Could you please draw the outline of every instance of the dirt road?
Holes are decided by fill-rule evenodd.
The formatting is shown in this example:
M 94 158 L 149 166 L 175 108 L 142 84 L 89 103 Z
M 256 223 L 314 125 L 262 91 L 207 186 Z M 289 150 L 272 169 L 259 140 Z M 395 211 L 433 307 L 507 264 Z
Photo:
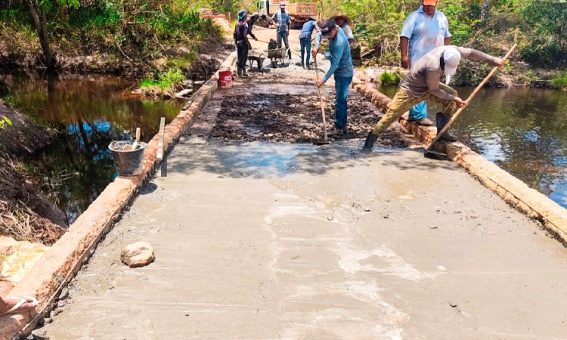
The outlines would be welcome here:
M 61 303 L 50 322 L 36 333 L 51 339 L 269 339 L 562 339 L 567 328 L 567 250 L 452 163 L 426 160 L 420 152 L 394 147 L 384 139 L 384 146 L 368 156 L 358 153 L 362 141 L 354 131 L 325 147 L 302 143 L 321 131 L 307 124 L 316 122 L 315 106 L 303 105 L 317 93 L 308 83 L 314 74 L 292 72 L 293 68 L 284 68 L 237 83 L 233 89 L 219 91 L 190 131 L 170 155 L 168 177 L 153 179 L 102 243 L 91 260 L 70 285 L 69 297 Z M 133 241 L 149 241 L 156 249 L 156 262 L 144 268 L 130 269 L 120 263 L 120 248 Z M 360 113 L 370 117 L 380 114 L 361 101 Z

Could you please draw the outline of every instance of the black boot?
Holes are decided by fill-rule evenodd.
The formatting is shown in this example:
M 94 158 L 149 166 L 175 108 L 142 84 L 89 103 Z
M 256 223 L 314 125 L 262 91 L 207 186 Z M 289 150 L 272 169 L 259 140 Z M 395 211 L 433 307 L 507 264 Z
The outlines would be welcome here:
M 438 112 L 436 115 L 436 120 L 437 130 L 438 134 L 444 127 L 448 122 L 450 120 L 450 116 L 442 112 Z M 440 139 L 441 140 L 449 142 L 456 142 L 458 139 L 448 131 L 446 131 Z
M 239 66 L 237 69 L 237 77 L 242 77 L 242 70 Z
M 372 130 L 368 135 L 365 141 L 364 145 L 362 149 L 363 152 L 371 152 L 375 143 L 376 139 L 377 141 L 377 136 L 373 134 Z

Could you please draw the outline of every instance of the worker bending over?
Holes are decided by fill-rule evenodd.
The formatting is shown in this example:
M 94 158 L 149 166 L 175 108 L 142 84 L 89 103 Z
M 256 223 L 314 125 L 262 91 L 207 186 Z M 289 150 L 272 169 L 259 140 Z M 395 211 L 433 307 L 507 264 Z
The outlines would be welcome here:
M 407 111 L 416 104 L 424 100 L 432 100 L 444 105 L 444 111 L 437 113 L 437 131 L 441 130 L 449 120 L 451 116 L 457 109 L 468 104 L 459 97 L 457 92 L 449 86 L 441 83 L 441 77 L 445 77 L 446 84 L 450 81 L 451 76 L 455 74 L 462 56 L 469 60 L 486 62 L 501 67 L 504 63 L 503 59 L 494 57 L 473 49 L 450 45 L 437 47 L 418 60 L 402 80 L 399 89 L 388 106 L 387 112 L 368 135 L 363 147 L 363 151 L 371 151 L 378 136 Z M 457 140 L 447 132 L 440 138 L 453 141 Z

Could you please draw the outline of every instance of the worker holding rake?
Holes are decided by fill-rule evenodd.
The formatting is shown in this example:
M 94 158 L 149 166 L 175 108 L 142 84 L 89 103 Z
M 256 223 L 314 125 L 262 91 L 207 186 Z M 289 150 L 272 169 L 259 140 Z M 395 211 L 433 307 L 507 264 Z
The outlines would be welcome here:
M 503 59 L 491 56 L 473 49 L 450 45 L 435 48 L 416 62 L 402 81 L 399 89 L 392 100 L 388 105 L 388 109 L 386 113 L 367 136 L 362 151 L 371 151 L 378 136 L 407 111 L 416 104 L 425 100 L 431 100 L 441 103 L 444 107 L 444 111 L 437 113 L 437 131 L 441 131 L 450 119 L 452 114 L 459 108 L 468 104 L 458 96 L 457 91 L 448 86 L 451 76 L 455 74 L 461 58 L 489 63 L 501 67 L 504 63 Z M 451 141 L 456 141 L 456 138 L 446 132 L 440 139 Z M 445 84 L 440 83 L 443 76 L 445 77 Z
M 321 28 L 321 38 L 330 40 L 331 60 L 331 66 L 323 78 L 316 83 L 318 87 L 322 86 L 334 75 L 336 94 L 336 105 L 335 128 L 341 132 L 346 134 L 347 124 L 347 114 L 348 106 L 347 102 L 348 94 L 348 90 L 353 78 L 353 66 L 349 42 L 343 30 L 335 24 L 334 20 L 329 20 Z

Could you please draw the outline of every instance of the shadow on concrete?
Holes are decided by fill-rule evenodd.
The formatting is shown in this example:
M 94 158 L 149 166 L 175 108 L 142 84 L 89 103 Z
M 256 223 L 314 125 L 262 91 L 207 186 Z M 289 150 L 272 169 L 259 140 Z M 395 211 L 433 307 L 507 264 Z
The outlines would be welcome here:
M 245 177 L 259 178 L 274 177 L 283 177 L 297 173 L 306 173 L 316 175 L 322 175 L 330 171 L 358 167 L 371 167 L 378 162 L 382 166 L 393 171 L 418 170 L 429 171 L 440 168 L 451 170 L 457 170 L 456 166 L 451 162 L 430 160 L 423 157 L 422 151 L 416 150 L 389 148 L 378 148 L 370 154 L 366 154 L 359 151 L 363 140 L 350 140 L 343 143 L 320 146 L 309 144 L 296 144 L 253 142 L 231 144 L 227 143 L 208 142 L 198 137 L 193 137 L 178 145 L 170 158 L 168 171 L 172 174 L 177 173 L 190 174 L 203 171 L 218 174 L 222 177 L 240 178 Z

